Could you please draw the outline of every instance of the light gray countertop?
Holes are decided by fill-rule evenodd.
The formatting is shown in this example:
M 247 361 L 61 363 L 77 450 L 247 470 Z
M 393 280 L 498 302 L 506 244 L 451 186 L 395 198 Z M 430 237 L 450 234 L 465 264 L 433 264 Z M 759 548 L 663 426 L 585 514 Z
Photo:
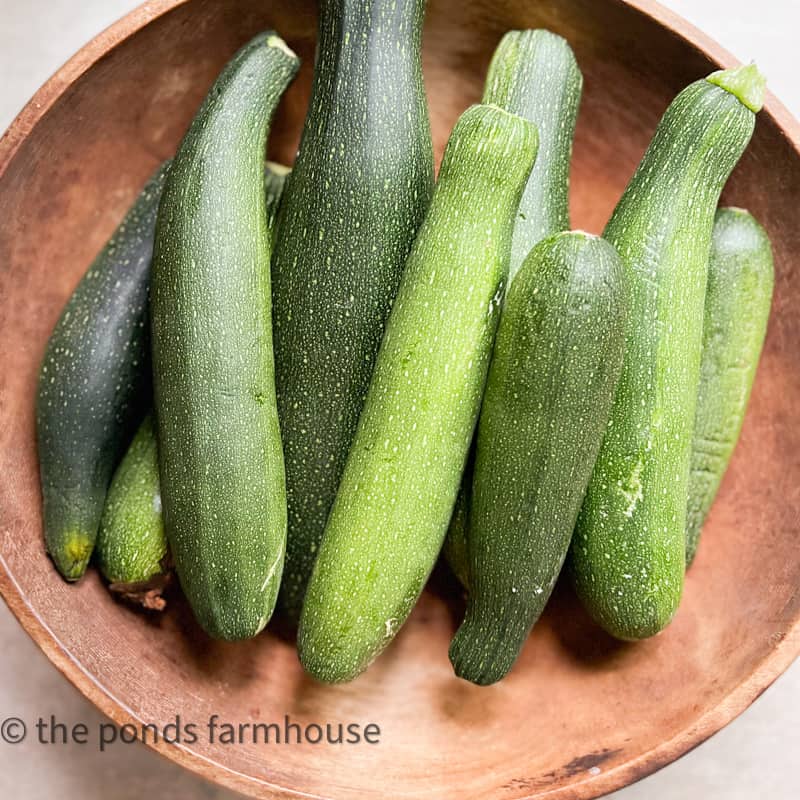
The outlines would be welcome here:
M 690 754 L 645 780 L 613 795 L 616 800 L 664 800 L 677 797 L 701 800 L 747 800 L 768 797 L 772 800 L 794 800 L 800 796 L 800 772 L 793 760 L 800 751 L 800 665 L 799 661 L 740 718 Z M 237 795 L 208 785 L 139 745 L 121 747 L 99 754 L 94 747 L 77 745 L 47 747 L 27 741 L 17 746 L 0 745 L 0 796 L 37 800 L 59 797 L 87 800 L 126 800 L 159 795 L 175 800 L 233 800 Z M 0 130 L 4 130 L 31 95 L 64 60 L 98 32 L 137 4 L 129 0 L 0 0 L 0 73 L 3 77 L 0 98 Z M 755 59 L 769 77 L 771 87 L 795 115 L 800 116 L 796 33 L 800 20 L 800 4 L 794 0 L 668 0 L 664 4 L 686 17 L 744 60 Z M 103 717 L 56 671 L 20 628 L 4 604 L 0 603 L 0 639 L 4 643 L 0 660 L 0 719 L 15 715 L 27 720 L 53 714 L 60 720 L 97 726 Z

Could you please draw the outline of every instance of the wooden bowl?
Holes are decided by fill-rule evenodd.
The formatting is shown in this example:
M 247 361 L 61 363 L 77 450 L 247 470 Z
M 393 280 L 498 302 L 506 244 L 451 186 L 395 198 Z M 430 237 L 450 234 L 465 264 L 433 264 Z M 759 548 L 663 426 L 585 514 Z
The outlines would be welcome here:
M 800 250 L 800 128 L 773 97 L 760 116 L 754 141 L 730 184 L 725 200 L 752 209 L 771 234 L 777 256 L 776 298 L 766 346 L 742 439 L 709 523 L 677 617 L 665 634 L 631 646 L 614 642 L 590 623 L 567 586 L 560 587 L 509 678 L 492 688 L 476 688 L 454 677 L 446 654 L 462 606 L 456 587 L 439 575 L 394 643 L 367 673 L 349 685 L 322 687 L 302 673 L 290 638 L 272 633 L 238 645 L 212 642 L 200 633 L 177 592 L 165 616 L 147 618 L 114 602 L 93 571 L 76 587 L 61 582 L 43 551 L 33 412 L 36 377 L 45 342 L 67 297 L 158 161 L 170 156 L 214 77 L 236 48 L 260 29 L 277 28 L 305 61 L 274 130 L 271 157 L 291 162 L 306 109 L 315 37 L 315 10 L 311 0 L 154 0 L 128 16 L 89 44 L 41 89 L 0 142 L 0 591 L 21 623 L 58 668 L 116 723 L 197 724 L 198 742 L 152 745 L 161 753 L 207 778 L 255 797 L 394 798 L 591 798 L 623 786 L 677 758 L 735 717 L 791 662 L 800 648 L 800 540 L 800 429 L 796 417 L 800 388 L 800 274 L 791 261 Z M 426 27 L 425 70 L 437 155 L 458 113 L 479 97 L 488 60 L 500 36 L 509 28 L 546 26 L 570 38 L 587 79 L 575 151 L 573 201 L 575 225 L 599 232 L 627 182 L 668 102 L 684 85 L 734 60 L 706 37 L 649 0 L 431 0 Z M 211 744 L 205 726 L 212 713 L 222 722 L 356 723 L 380 725 L 380 744 Z

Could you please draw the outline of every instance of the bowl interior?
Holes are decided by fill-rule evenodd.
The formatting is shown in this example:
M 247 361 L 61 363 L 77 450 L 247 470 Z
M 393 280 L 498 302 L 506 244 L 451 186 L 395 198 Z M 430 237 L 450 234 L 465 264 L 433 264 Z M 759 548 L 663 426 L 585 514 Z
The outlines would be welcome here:
M 45 344 L 65 300 L 156 164 L 171 154 L 214 77 L 235 49 L 260 29 L 275 27 L 303 59 L 303 69 L 284 102 L 270 142 L 271 158 L 290 163 L 297 145 L 310 85 L 317 12 L 309 0 L 161 1 L 119 25 L 103 45 L 92 46 L 44 90 L 50 108 L 43 114 L 30 106 L 0 147 L 0 533 L 0 589 L 16 614 L 56 664 L 95 702 L 118 722 L 136 720 L 164 725 L 176 718 L 198 725 L 199 741 L 155 747 L 186 766 L 256 797 L 294 793 L 350 800 L 370 796 L 433 798 L 591 797 L 629 782 L 681 754 L 737 714 L 797 653 L 796 625 L 800 611 L 797 502 L 800 484 L 800 428 L 794 420 L 800 386 L 799 273 L 791 268 L 799 247 L 800 162 L 780 110 L 761 114 L 754 141 L 726 191 L 725 202 L 749 207 L 765 225 L 775 243 L 777 280 L 769 335 L 742 438 L 709 523 L 676 620 L 663 635 L 635 646 L 615 642 L 591 625 L 567 586 L 560 586 L 511 675 L 497 686 L 479 689 L 454 678 L 446 654 L 463 606 L 457 587 L 440 569 L 398 639 L 367 673 L 349 685 L 325 687 L 303 675 L 290 638 L 275 631 L 238 645 L 212 642 L 199 631 L 177 593 L 163 617 L 145 617 L 113 602 L 94 572 L 75 587 L 61 582 L 43 552 L 33 412 L 36 375 Z M 570 38 L 585 76 L 585 92 L 575 148 L 572 203 L 574 225 L 599 233 L 642 154 L 661 114 L 677 90 L 720 65 L 662 21 L 669 17 L 646 0 L 637 4 L 615 0 L 431 0 L 426 23 L 424 67 L 437 157 L 458 114 L 480 96 L 487 64 L 497 40 L 509 28 L 545 26 Z M 352 723 L 379 725 L 380 744 L 230 744 L 208 741 L 206 723 L 213 713 L 223 722 Z

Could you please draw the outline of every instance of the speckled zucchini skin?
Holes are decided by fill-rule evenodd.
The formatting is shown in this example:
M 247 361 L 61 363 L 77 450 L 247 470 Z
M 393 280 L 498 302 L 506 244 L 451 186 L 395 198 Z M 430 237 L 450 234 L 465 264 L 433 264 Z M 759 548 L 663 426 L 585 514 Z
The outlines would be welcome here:
M 483 102 L 497 105 L 536 124 L 540 141 L 537 159 L 519 208 L 512 241 L 509 284 L 535 245 L 545 238 L 570 227 L 569 208 L 569 176 L 574 135 L 584 81 L 572 50 L 565 39 L 546 30 L 522 30 L 507 32 L 495 50 L 485 84 Z
M 333 682 L 353 679 L 379 654 L 401 627 L 419 595 L 441 549 L 479 409 L 507 273 L 514 216 L 536 155 L 537 135 L 533 124 L 494 107 L 482 105 L 467 109 L 456 125 L 447 146 L 433 200 L 408 260 L 378 356 L 373 377 L 306 596 L 297 640 L 303 666 L 319 680 Z
M 600 238 L 581 233 L 561 233 L 535 246 L 509 289 L 499 325 L 479 421 L 468 540 L 470 563 L 470 588 L 465 618 L 451 644 L 450 657 L 458 676 L 482 685 L 493 683 L 505 676 L 515 661 L 530 630 L 543 611 L 563 565 L 578 514 L 608 420 L 622 364 L 627 294 L 624 269 L 613 247 Z
M 686 564 L 693 562 L 703 524 L 721 483 L 740 433 L 767 328 L 774 282 L 774 271 L 771 244 L 762 226 L 745 210 L 724 207 L 717 212 L 713 233 L 704 311 L 703 339 L 699 386 L 693 434 L 686 526 Z
M 161 201 L 154 255 L 151 309 L 155 400 L 165 529 L 181 585 L 202 627 L 215 638 L 240 639 L 254 636 L 267 624 L 274 607 L 284 559 L 286 526 L 285 481 L 274 384 L 270 300 L 270 235 L 267 222 L 264 183 L 264 155 L 270 121 L 282 94 L 298 69 L 298 59 L 275 33 L 259 34 L 233 57 L 213 86 L 179 148 Z
M 289 523 L 287 559 L 280 601 L 292 619 L 299 618 L 304 593 L 370 380 L 385 323 L 413 240 L 429 203 L 433 182 L 432 144 L 420 62 L 420 42 L 425 0 L 323 0 L 320 5 L 320 25 L 316 67 L 309 108 L 297 158 L 282 204 L 273 262 L 273 296 L 277 390 L 286 464 Z
M 524 30 L 507 32 L 495 50 L 485 84 L 483 102 L 499 106 L 536 124 L 540 142 L 536 161 L 519 207 L 513 235 L 509 276 L 509 285 L 534 246 L 544 238 L 569 229 L 569 175 L 573 141 L 583 82 L 574 54 L 566 40 L 545 30 Z M 443 550 L 444 557 L 464 587 L 468 588 L 469 563 L 467 541 L 472 474 L 471 461 L 466 468 Z
M 148 278 L 152 261 L 153 241 L 158 205 L 168 168 L 166 163 L 156 172 L 76 288 L 50 337 L 39 377 L 36 407 L 38 448 L 43 499 L 45 545 L 61 575 L 71 582 L 82 577 L 92 553 L 108 486 L 115 468 L 150 403 L 150 376 L 146 368 L 148 344 L 147 321 Z
M 754 130 L 755 116 L 734 91 L 736 73 L 728 71 L 694 83 L 677 96 L 662 119 L 650 146 L 603 234 L 619 250 L 632 290 L 624 364 L 609 424 L 579 518 L 571 550 L 572 569 L 578 593 L 591 615 L 612 635 L 634 641 L 657 633 L 671 621 L 681 598 L 685 564 L 685 520 L 692 431 L 698 386 L 707 267 L 714 217 L 721 190 L 748 143 Z
M 127 584 L 145 582 L 164 572 L 167 543 L 162 520 L 160 487 L 158 476 L 158 448 L 152 418 L 149 414 L 142 423 L 113 477 L 107 496 L 99 530 L 96 547 L 97 565 L 108 582 Z

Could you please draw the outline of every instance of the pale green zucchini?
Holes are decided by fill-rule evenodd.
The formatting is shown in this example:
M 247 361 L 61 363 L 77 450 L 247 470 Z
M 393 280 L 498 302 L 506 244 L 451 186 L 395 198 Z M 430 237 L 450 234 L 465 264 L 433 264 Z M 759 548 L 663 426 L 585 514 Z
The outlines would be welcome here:
M 389 318 L 370 387 L 308 589 L 299 630 L 298 644 L 302 665 L 317 679 L 332 682 L 352 679 L 362 671 L 393 638 L 411 611 L 441 549 L 478 413 L 507 273 L 514 216 L 535 159 L 537 140 L 535 125 L 495 107 L 480 105 L 468 109 L 456 124 L 447 146 L 432 203 L 407 262 L 400 288 Z

